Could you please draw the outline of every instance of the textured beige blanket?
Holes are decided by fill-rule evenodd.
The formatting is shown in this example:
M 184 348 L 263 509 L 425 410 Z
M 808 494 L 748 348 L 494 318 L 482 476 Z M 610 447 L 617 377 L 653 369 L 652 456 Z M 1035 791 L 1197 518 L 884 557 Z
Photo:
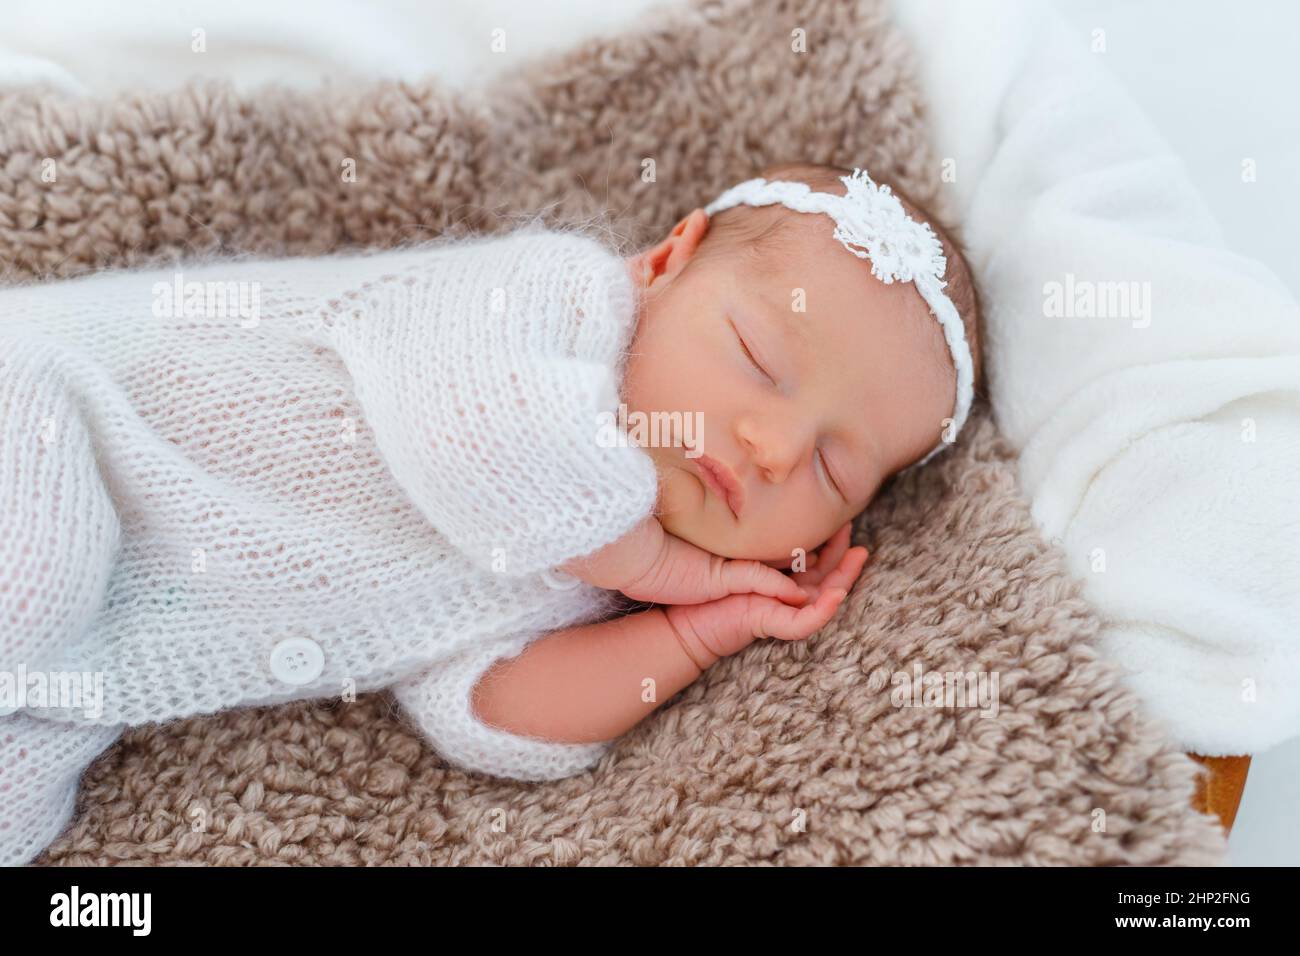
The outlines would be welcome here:
M 805 644 L 760 643 L 721 664 L 629 735 L 593 773 L 541 786 L 502 782 L 449 770 L 395 714 L 386 695 L 225 714 L 132 731 L 86 773 L 75 822 L 43 858 L 47 862 L 674 864 L 1216 863 L 1224 844 L 1215 822 L 1190 810 L 1196 765 L 1166 744 L 1091 647 L 1098 624 L 1017 496 L 1009 453 L 982 409 L 953 454 L 888 489 L 858 524 L 857 540 L 872 547 L 873 560 L 835 622 Z M 209 254 L 323 252 L 347 245 L 388 246 L 452 230 L 495 230 L 536 211 L 555 221 L 607 217 L 611 240 L 631 249 L 765 162 L 802 158 L 869 167 L 943 209 L 907 50 L 885 22 L 881 2 L 718 0 L 530 68 L 472 100 L 428 85 L 237 96 L 218 86 L 97 104 L 26 95 L 0 100 L 0 256 L 10 281 Z M 895 706 L 896 677 L 921 673 L 997 674 L 997 715 L 973 707 Z M 807 53 L 791 51 L 794 29 L 806 30 Z

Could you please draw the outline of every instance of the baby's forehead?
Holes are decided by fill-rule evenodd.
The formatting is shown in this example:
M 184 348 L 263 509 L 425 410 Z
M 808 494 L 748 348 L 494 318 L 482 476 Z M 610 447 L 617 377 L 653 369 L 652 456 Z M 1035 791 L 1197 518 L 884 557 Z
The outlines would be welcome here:
M 802 213 L 783 207 L 769 207 L 775 217 L 751 244 L 750 257 L 764 273 L 778 275 L 784 281 L 802 277 L 808 286 L 843 286 L 868 295 L 876 285 L 885 285 L 872 276 L 870 259 L 857 257 L 835 238 L 836 223 L 827 215 Z
M 778 234 L 757 241 L 758 248 L 751 253 L 752 267 L 747 271 L 752 280 L 774 288 L 788 288 L 793 299 L 797 291 L 803 291 L 805 299 L 816 298 L 823 306 L 832 305 L 900 309 L 910 309 L 914 302 L 925 304 L 910 283 L 885 283 L 872 275 L 871 261 L 850 251 L 834 237 L 835 224 L 828 217 L 781 210 L 790 218 L 782 223 Z M 848 319 L 857 309 L 841 309 L 810 311 L 814 318 Z
M 854 255 L 833 237 L 834 223 L 827 217 L 782 210 L 795 219 L 783 223 L 785 236 L 760 251 L 743 274 L 753 290 L 784 312 L 784 325 L 806 342 L 812 357 L 835 367 L 866 360 L 868 355 L 896 364 L 924 366 L 929 373 L 951 374 L 950 359 L 941 328 L 912 282 L 886 283 L 871 274 L 871 260 Z

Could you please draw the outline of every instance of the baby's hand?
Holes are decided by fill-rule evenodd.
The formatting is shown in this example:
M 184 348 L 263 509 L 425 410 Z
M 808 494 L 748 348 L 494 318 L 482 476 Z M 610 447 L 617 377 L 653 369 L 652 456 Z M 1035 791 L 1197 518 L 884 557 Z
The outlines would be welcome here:
M 793 578 L 758 561 L 729 559 L 713 554 L 671 534 L 665 533 L 663 544 L 654 561 L 635 579 L 619 589 L 632 598 L 661 604 L 693 605 L 716 600 L 732 595 L 759 595 L 795 606 L 806 604 L 807 594 Z
M 758 561 L 724 559 L 664 531 L 657 519 L 649 518 L 632 532 L 593 555 L 570 562 L 563 568 L 584 581 L 609 589 L 620 591 L 634 600 L 663 604 L 698 604 L 737 594 L 763 595 L 793 605 L 803 605 L 807 599 L 805 591 L 794 578 Z
M 769 637 L 785 640 L 802 640 L 819 630 L 829 621 L 863 568 L 868 556 L 865 547 L 847 548 L 848 535 L 847 531 L 832 538 L 822 550 L 816 569 L 800 574 L 801 583 L 814 592 L 814 602 L 800 608 L 793 608 L 769 597 L 757 594 L 736 594 L 704 604 L 667 607 L 666 614 L 684 650 L 702 671 L 722 657 L 738 652 L 758 638 Z

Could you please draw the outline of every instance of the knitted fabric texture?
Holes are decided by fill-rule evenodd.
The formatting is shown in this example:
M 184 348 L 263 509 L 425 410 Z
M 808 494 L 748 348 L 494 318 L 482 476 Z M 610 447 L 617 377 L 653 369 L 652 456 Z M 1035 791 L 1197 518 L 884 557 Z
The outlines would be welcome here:
M 107 274 L 61 285 L 0 291 L 0 476 L 0 668 L 104 674 L 102 711 L 92 715 L 70 705 L 31 707 L 32 717 L 103 726 L 159 721 L 234 707 L 398 686 L 398 693 L 444 756 L 472 769 L 531 780 L 575 773 L 599 757 L 606 745 L 567 745 L 514 737 L 478 722 L 469 711 L 469 691 L 479 673 L 544 632 L 610 613 L 608 593 L 555 576 L 554 567 L 617 538 L 652 511 L 657 491 L 653 462 L 639 447 L 597 442 L 599 413 L 616 409 L 621 364 L 635 314 L 632 281 L 620 259 L 590 237 L 531 228 L 509 235 L 365 256 L 216 264 L 194 269 Z M 292 638 L 324 651 L 321 667 L 278 674 L 273 660 Z M 44 752 L 28 740 L 22 767 L 39 767 Z M 227 295 L 222 309 L 204 295 L 216 288 Z
M 1207 864 L 1221 859 L 1226 845 L 1217 823 L 1190 808 L 1198 768 L 1165 740 L 1094 648 L 1099 624 L 1054 546 L 1040 537 L 1017 490 L 1014 460 L 979 402 L 952 451 L 884 490 L 858 524 L 854 541 L 871 546 L 872 559 L 833 623 L 804 643 L 761 642 L 718 665 L 620 740 L 590 772 L 540 784 L 509 781 L 452 767 L 382 694 L 235 710 L 131 730 L 85 772 L 75 817 L 42 858 L 44 864 L 166 863 L 251 864 Z M 610 233 L 646 248 L 691 210 L 767 164 L 799 157 L 872 169 L 942 217 L 943 200 L 909 52 L 878 2 L 710 0 L 660 13 L 645 26 L 536 63 L 470 100 L 431 84 L 381 84 L 304 94 L 269 90 L 246 96 L 212 85 L 98 104 L 43 94 L 0 100 L 0 255 L 14 278 L 46 277 L 218 251 L 308 255 L 353 245 L 386 246 L 461 229 L 500 230 L 502 210 L 571 224 L 606 215 Z M 999 672 L 1001 711 L 989 720 L 970 708 L 892 707 L 890 676 L 920 666 L 929 672 Z M 807 28 L 809 53 L 790 53 L 792 24 Z M 341 158 L 358 157 L 358 181 L 339 184 Z M 58 185 L 41 183 L 43 159 L 58 162 Z M 642 182 L 643 158 L 656 158 L 657 182 Z

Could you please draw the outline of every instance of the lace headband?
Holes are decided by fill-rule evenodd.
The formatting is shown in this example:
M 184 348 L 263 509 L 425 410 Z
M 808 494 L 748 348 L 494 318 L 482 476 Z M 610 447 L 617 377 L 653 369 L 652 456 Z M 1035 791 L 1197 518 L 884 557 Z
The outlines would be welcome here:
M 836 224 L 833 236 L 853 255 L 871 261 L 871 273 L 887 285 L 897 281 L 912 281 L 941 327 L 956 370 L 957 388 L 951 426 L 943 431 L 943 440 L 915 465 L 923 464 L 956 439 L 968 416 L 973 397 L 974 366 L 964 327 L 956 308 L 944 292 L 946 263 L 941 242 L 927 223 L 919 223 L 910 218 L 888 185 L 877 185 L 865 170 L 855 169 L 852 175 L 840 178 L 848 190 L 844 196 L 814 191 L 805 183 L 754 178 L 733 186 L 704 208 L 708 216 L 738 205 L 761 206 L 779 204 L 798 212 L 828 214 Z

